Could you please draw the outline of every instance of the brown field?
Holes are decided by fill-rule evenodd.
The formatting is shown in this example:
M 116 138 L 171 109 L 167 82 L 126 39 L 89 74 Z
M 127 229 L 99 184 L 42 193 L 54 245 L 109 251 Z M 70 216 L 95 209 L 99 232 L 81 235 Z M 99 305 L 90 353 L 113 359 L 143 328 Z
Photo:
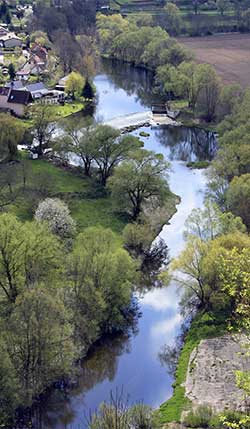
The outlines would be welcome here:
M 235 82 L 239 83 L 244 87 L 250 86 L 250 34 L 222 34 L 220 35 L 201 37 L 179 38 L 178 41 L 184 45 L 188 49 L 194 52 L 196 58 L 199 63 L 209 63 L 214 66 L 219 75 L 221 75 L 224 82 L 230 83 Z

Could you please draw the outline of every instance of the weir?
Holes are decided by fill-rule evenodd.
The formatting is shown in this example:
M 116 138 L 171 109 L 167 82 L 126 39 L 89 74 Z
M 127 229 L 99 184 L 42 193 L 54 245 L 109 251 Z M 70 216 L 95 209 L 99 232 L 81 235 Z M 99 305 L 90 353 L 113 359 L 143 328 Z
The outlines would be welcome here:
M 152 111 L 146 111 L 142 112 L 132 113 L 113 118 L 104 122 L 104 124 L 120 130 L 122 132 L 130 131 L 144 126 L 170 125 L 174 126 L 175 125 L 180 125 L 179 123 L 171 118 L 165 114 L 153 114 Z

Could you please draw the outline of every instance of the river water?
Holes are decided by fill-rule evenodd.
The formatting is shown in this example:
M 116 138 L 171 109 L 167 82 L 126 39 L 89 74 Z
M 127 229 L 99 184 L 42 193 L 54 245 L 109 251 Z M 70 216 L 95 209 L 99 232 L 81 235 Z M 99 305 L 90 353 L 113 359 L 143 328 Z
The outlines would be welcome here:
M 44 429 L 86 429 L 85 414 L 96 409 L 103 401 L 109 399 L 110 391 L 123 388 L 124 393 L 129 395 L 131 402 L 140 400 L 155 408 L 171 396 L 173 379 L 161 363 L 159 357 L 160 350 L 166 344 L 174 344 L 175 338 L 180 331 L 182 321 L 178 306 L 179 298 L 176 285 L 173 281 L 168 287 L 160 289 L 154 288 L 140 296 L 139 303 L 141 314 L 136 329 L 129 334 L 107 339 L 95 349 L 85 361 L 76 387 L 71 392 L 54 391 L 44 405 L 39 426 Z M 202 207 L 206 182 L 204 172 L 200 170 L 190 170 L 185 166 L 186 161 L 201 159 L 211 159 L 214 153 L 215 139 L 211 133 L 196 129 L 159 127 L 141 129 L 134 132 L 136 136 L 143 130 L 151 135 L 142 139 L 146 148 L 163 154 L 172 163 L 169 178 L 171 190 L 182 198 L 178 210 L 168 225 L 165 225 L 160 234 L 169 247 L 171 257 L 177 256 L 184 247 L 183 236 L 184 223 L 193 208 Z M 107 120 L 120 115 L 148 110 L 153 99 L 151 92 L 151 78 L 145 71 L 133 69 L 127 66 L 119 67 L 108 65 L 103 72 L 96 77 L 95 82 L 99 99 L 95 115 L 98 120 Z

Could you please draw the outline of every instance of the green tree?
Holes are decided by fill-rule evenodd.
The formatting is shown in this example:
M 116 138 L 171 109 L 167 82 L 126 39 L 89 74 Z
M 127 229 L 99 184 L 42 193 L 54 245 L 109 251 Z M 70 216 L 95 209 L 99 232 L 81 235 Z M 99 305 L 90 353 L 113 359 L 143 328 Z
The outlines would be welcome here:
M 18 407 L 20 398 L 20 385 L 19 385 L 14 366 L 13 366 L 8 350 L 7 345 L 3 337 L 3 328 L 0 339 L 0 425 L 3 427 L 13 427 L 14 424 L 15 410 Z
M 233 213 L 227 212 L 222 213 L 218 206 L 213 203 L 209 200 L 206 200 L 204 209 L 194 209 L 191 213 L 187 219 L 185 223 L 185 232 L 184 234 L 187 239 L 191 236 L 195 236 L 204 241 L 212 240 L 221 235 L 232 233 L 239 231 L 244 233 L 246 232 L 246 228 L 242 221 L 240 217 L 237 217 L 232 214 Z
M 8 67 L 8 71 L 10 79 L 13 80 L 15 79 L 16 75 L 15 67 L 14 67 L 13 63 L 10 63 Z
M 153 152 L 141 149 L 134 153 L 132 159 L 123 163 L 117 167 L 113 176 L 109 181 L 109 188 L 118 207 L 123 209 L 131 215 L 133 220 L 136 220 L 141 213 L 145 204 L 161 205 L 169 191 L 168 185 L 166 179 L 169 166 L 161 154 L 156 154 Z
M 54 147 L 55 152 L 61 156 L 65 160 L 69 161 L 72 153 L 73 153 L 79 157 L 84 169 L 84 173 L 87 177 L 91 175 L 91 168 L 93 160 L 93 149 L 95 134 L 95 130 L 93 126 L 93 120 L 90 118 L 86 118 L 83 123 L 81 121 L 79 124 L 79 119 L 73 118 L 69 118 L 64 124 L 64 135 L 59 139 Z
M 235 83 L 231 84 L 223 85 L 221 89 L 220 97 L 217 110 L 219 118 L 219 119 L 223 119 L 226 115 L 231 115 L 234 110 L 237 104 L 242 96 L 242 88 L 239 84 Z
M 227 199 L 228 205 L 230 209 L 236 216 L 240 216 L 249 231 L 250 227 L 250 173 L 238 177 L 234 177 L 234 178 L 230 184 L 227 193 Z
M 7 161 L 11 161 L 16 159 L 18 155 L 18 151 L 17 148 L 18 144 L 22 141 L 25 129 L 21 121 L 12 117 L 8 114 L 2 113 L 0 115 L 0 162 Z
M 45 226 L 38 223 L 28 223 L 23 224 L 10 214 L 2 214 L 0 217 L 0 282 L 1 298 L 5 298 L 10 303 L 14 303 L 19 293 L 41 281 L 48 280 L 48 284 L 53 278 L 54 282 L 54 287 L 56 287 L 55 271 L 58 265 L 60 257 L 60 250 L 58 240 L 51 234 L 50 234 Z
M 67 78 L 65 88 L 66 93 L 72 96 L 73 99 L 77 98 L 75 97 L 81 95 L 85 82 L 84 77 L 79 73 L 75 72 L 71 72 Z
M 121 136 L 119 131 L 109 126 L 105 125 L 98 125 L 95 129 L 93 136 L 92 152 L 92 156 L 96 163 L 98 167 L 102 185 L 106 187 L 107 180 L 113 173 L 116 166 L 122 161 L 128 158 L 132 152 L 136 149 L 142 145 L 139 139 L 131 135 Z
M 178 270 L 182 275 L 177 274 L 177 280 L 183 288 L 184 294 L 182 300 L 183 310 L 188 312 L 198 308 L 204 311 L 227 311 L 231 316 L 234 303 L 230 294 L 228 294 L 221 279 L 221 268 L 218 262 L 222 256 L 235 248 L 241 252 L 244 248 L 250 248 L 250 240 L 248 236 L 240 232 L 233 232 L 235 233 L 220 236 L 213 240 L 209 241 L 203 241 L 199 238 L 193 236 L 189 238 L 186 247 L 179 257 L 174 261 L 172 266 L 174 270 Z
M 171 35 L 176 36 L 180 34 L 180 32 L 182 24 L 182 20 L 179 8 L 173 3 L 169 2 L 168 1 L 165 7 L 164 6 L 165 18 L 165 28 L 167 32 Z
M 43 392 L 45 388 L 55 381 L 71 373 L 75 352 L 72 342 L 72 333 L 65 308 L 60 300 L 58 295 L 50 295 L 46 289 L 42 284 L 33 289 L 27 290 L 21 295 L 18 298 L 12 313 L 8 321 L 7 335 L 8 347 L 21 387 L 22 405 L 31 406 L 34 398 Z
M 224 13 L 224 12 L 228 10 L 230 6 L 230 4 L 228 0 L 217 0 L 216 2 L 216 6 L 218 10 L 223 17 Z
M 56 126 L 55 120 L 56 120 L 55 116 L 52 114 L 50 106 L 46 105 L 37 104 L 32 106 L 29 110 L 30 115 L 32 120 L 32 132 L 34 139 L 37 144 L 36 149 L 39 156 L 43 156 L 45 150 L 49 148 L 51 144 L 53 136 Z
M 198 100 L 200 109 L 202 114 L 208 122 L 210 122 L 215 119 L 216 113 L 216 109 L 218 101 L 220 96 L 221 84 L 221 79 L 220 79 L 212 66 L 208 64 L 201 64 L 197 66 L 197 75 L 196 80 L 197 78 L 199 88 L 200 88 Z
M 84 87 L 83 85 L 82 92 L 82 96 L 87 100 L 93 100 L 93 99 L 95 96 L 95 91 L 92 83 L 87 79 L 86 80 Z
M 77 237 L 74 247 L 72 255 L 69 256 L 68 267 L 68 274 L 72 289 L 72 306 L 74 313 L 74 321 L 77 334 L 87 345 L 97 337 L 100 331 L 110 332 L 122 329 L 126 321 L 126 315 L 131 303 L 132 284 L 135 278 L 135 265 L 131 258 L 125 250 L 119 247 L 112 231 L 99 227 L 95 227 L 87 229 Z

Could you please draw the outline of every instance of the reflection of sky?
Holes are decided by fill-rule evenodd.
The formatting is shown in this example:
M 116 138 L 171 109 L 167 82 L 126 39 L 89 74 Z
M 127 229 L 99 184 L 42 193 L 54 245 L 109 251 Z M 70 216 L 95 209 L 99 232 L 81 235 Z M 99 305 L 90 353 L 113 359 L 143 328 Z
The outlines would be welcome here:
M 130 353 L 123 352 L 117 359 L 117 367 L 114 379 L 109 381 L 108 376 L 86 392 L 84 390 L 84 380 L 80 380 L 83 386 L 82 393 L 70 397 L 70 408 L 75 414 L 71 427 L 84 427 L 83 420 L 83 414 L 90 409 L 96 409 L 101 402 L 109 399 L 110 391 L 123 386 L 125 393 L 129 393 L 132 401 L 144 400 L 146 404 L 156 407 L 171 396 L 173 379 L 167 372 L 166 368 L 161 365 L 158 354 L 164 344 L 173 344 L 174 340 L 180 329 L 181 317 L 179 313 L 177 287 L 173 281 L 168 288 L 161 289 L 155 289 L 146 293 L 139 301 L 143 315 L 139 320 L 139 333 L 130 339 Z M 187 168 L 184 163 L 177 160 L 171 163 L 171 171 L 169 177 L 169 182 L 171 190 L 181 197 L 181 202 L 178 206 L 178 211 L 163 229 L 160 235 L 169 246 L 171 257 L 178 255 L 184 246 L 182 234 L 185 220 L 193 208 L 202 206 L 203 193 L 205 186 L 205 178 L 202 171 L 194 171 Z M 100 115 L 105 119 L 109 119 L 115 116 L 145 110 L 133 96 L 128 96 L 124 90 L 114 88 L 104 75 L 97 77 L 95 82 L 99 96 L 99 104 L 96 115 Z M 157 129 L 146 128 L 145 131 L 150 132 L 150 138 L 143 138 L 146 149 L 152 150 L 163 153 L 166 159 L 169 159 L 170 150 L 167 144 L 167 132 L 165 142 L 157 138 Z M 62 427 L 60 423 L 53 423 L 53 429 L 58 429 Z M 116 352 L 114 348 L 111 359 L 116 359 Z M 100 361 L 98 365 L 107 365 L 107 363 Z M 137 136 L 141 130 L 133 133 Z M 93 361 L 93 370 L 96 363 Z
M 99 100 L 95 116 L 96 116 L 97 120 L 103 120 L 105 121 L 113 118 L 117 116 L 143 111 L 145 110 L 144 108 L 136 98 L 134 95 L 129 95 L 122 89 L 114 87 L 111 82 L 108 81 L 105 75 L 100 75 L 96 77 L 95 82 L 96 87 L 99 98 Z

